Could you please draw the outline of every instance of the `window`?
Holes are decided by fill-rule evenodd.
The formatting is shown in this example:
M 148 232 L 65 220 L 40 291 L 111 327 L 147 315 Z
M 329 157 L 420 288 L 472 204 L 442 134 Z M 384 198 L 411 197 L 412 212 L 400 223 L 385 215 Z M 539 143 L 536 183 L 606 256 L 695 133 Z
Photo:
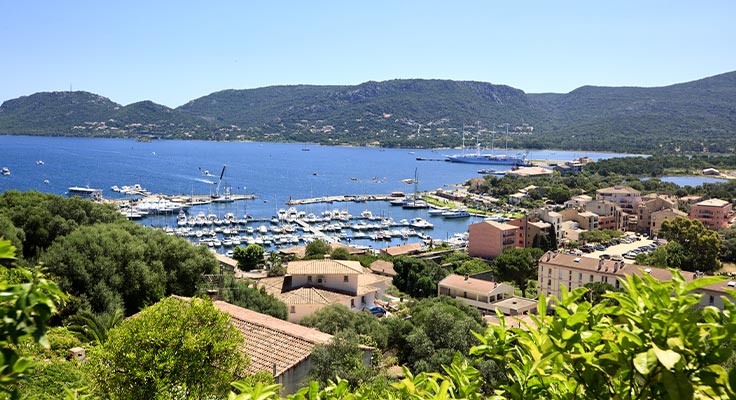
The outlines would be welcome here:
M 606 276 L 603 277 L 603 282 L 606 283 L 608 283 L 608 277 Z
M 293 313 L 297 312 L 295 310 L 295 306 L 291 305 L 293 306 L 290 306 L 290 313 Z
M 351 308 L 355 308 L 355 299 L 351 299 Z
M 572 272 L 570 269 L 568 279 L 569 280 L 571 281 L 572 279 Z
M 547 284 L 548 287 L 551 287 L 551 279 L 548 279 Z
M 361 304 L 365 304 L 365 296 L 361 296 Z
M 308 276 L 307 279 L 307 281 L 308 283 L 312 283 L 312 276 Z
M 709 305 L 713 305 L 714 303 L 714 297 L 715 296 L 711 295 L 709 297 Z
M 463 298 L 467 298 L 467 292 L 463 292 Z
M 559 279 L 562 280 L 563 276 L 563 271 L 561 270 L 559 270 Z
M 620 281 L 617 279 L 615 283 L 615 288 L 618 289 L 619 289 L 620 285 Z
M 548 276 L 551 276 L 552 274 L 552 267 L 548 267 Z
M 589 282 L 593 282 L 593 276 L 592 273 L 589 277 Z
M 344 276 L 344 282 L 349 282 L 349 278 L 348 276 Z
M 581 281 L 582 281 L 583 277 L 582 279 L 582 275 L 584 274 L 580 273 L 579 274 L 578 280 Z

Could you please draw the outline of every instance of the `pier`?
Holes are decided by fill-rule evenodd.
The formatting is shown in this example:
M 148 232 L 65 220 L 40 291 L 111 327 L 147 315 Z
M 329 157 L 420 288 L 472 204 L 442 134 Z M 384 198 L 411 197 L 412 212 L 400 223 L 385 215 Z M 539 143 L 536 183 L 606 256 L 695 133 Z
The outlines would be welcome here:
M 330 196 L 313 198 L 297 199 L 291 199 L 285 203 L 290 206 L 297 205 L 303 205 L 321 203 L 346 202 L 384 201 L 388 201 L 397 198 L 389 194 L 375 194 L 371 195 L 350 195 Z

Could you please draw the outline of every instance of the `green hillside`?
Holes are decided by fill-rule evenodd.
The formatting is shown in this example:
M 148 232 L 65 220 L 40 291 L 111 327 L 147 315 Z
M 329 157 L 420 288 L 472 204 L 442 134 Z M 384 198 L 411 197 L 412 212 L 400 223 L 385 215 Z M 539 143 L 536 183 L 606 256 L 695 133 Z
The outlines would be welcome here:
M 499 139 L 508 126 L 512 146 L 522 148 L 548 148 L 640 152 L 733 152 L 736 141 L 736 71 L 695 81 L 656 88 L 584 86 L 566 94 L 527 94 L 518 89 L 483 82 L 407 79 L 365 83 L 352 86 L 319 86 L 311 85 L 277 86 L 254 89 L 220 91 L 191 101 L 175 110 L 146 100 L 123 106 L 97 95 L 85 92 L 63 92 L 41 93 L 6 101 L 0 107 L 0 134 L 44 134 L 90 136 L 189 138 L 216 140 L 257 140 L 414 147 L 460 146 L 464 134 L 468 142 L 490 146 L 493 138 Z

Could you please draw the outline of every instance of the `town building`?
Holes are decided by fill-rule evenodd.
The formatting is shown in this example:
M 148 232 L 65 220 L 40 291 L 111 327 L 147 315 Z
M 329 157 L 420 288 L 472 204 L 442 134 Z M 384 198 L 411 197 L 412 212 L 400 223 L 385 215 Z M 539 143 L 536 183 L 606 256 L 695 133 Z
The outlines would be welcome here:
M 599 216 L 593 212 L 585 211 L 584 212 L 585 208 L 568 208 L 560 212 L 563 221 L 575 221 L 580 229 L 590 231 L 599 229 Z
M 520 167 L 520 168 L 513 170 L 507 172 L 506 175 L 510 177 L 539 177 L 550 176 L 553 174 L 553 170 L 541 167 Z
M 621 288 L 621 280 L 630 275 L 649 275 L 661 281 L 671 280 L 673 274 L 667 269 L 629 264 L 619 261 L 578 256 L 549 251 L 540 258 L 538 273 L 538 292 L 548 295 L 561 297 L 561 287 L 565 287 L 569 292 L 591 282 L 601 282 L 610 284 L 615 288 Z M 697 291 L 704 295 L 699 306 L 714 306 L 724 310 L 724 303 L 721 296 L 728 296 L 727 289 L 736 287 L 736 282 L 730 281 L 709 285 Z M 697 274 L 691 272 L 681 271 L 687 282 L 697 278 Z
M 584 206 L 586 210 L 595 214 L 598 216 L 598 225 L 597 229 L 620 230 L 626 230 L 629 221 L 636 218 L 627 213 L 616 203 L 608 200 L 597 199 L 589 202 Z
M 699 202 L 703 200 L 703 197 L 698 195 L 687 195 L 689 196 L 680 197 L 679 200 L 680 203 L 685 205 L 690 206 Z
M 564 203 L 564 207 L 567 208 L 578 207 L 582 207 L 586 205 L 588 203 L 593 200 L 591 196 L 585 195 L 578 195 L 573 197 L 569 200 Z
M 289 310 L 288 321 L 296 322 L 324 307 L 333 304 L 342 304 L 351 309 L 361 311 L 364 307 L 374 305 L 375 299 L 380 299 L 392 280 L 391 277 L 374 274 L 364 269 L 358 261 L 337 260 L 327 258 L 323 259 L 288 262 L 286 276 L 266 278 L 258 280 L 257 285 L 264 287 L 267 292 L 286 304 Z
M 517 237 L 517 247 L 521 248 L 532 247 L 535 236 L 542 236 L 549 237 L 552 233 L 552 224 L 539 220 L 535 215 L 526 215 L 526 216 L 506 222 L 510 225 L 517 226 L 519 229 Z
M 533 210 L 534 215 L 542 221 L 546 222 L 550 224 L 554 227 L 555 232 L 557 236 L 557 243 L 559 244 L 563 243 L 564 235 L 562 228 L 562 224 L 563 220 L 562 215 L 558 212 L 554 211 L 548 207 L 544 207 Z
M 677 209 L 670 208 L 657 211 L 650 213 L 650 225 L 648 231 L 649 235 L 652 236 L 658 235 L 661 228 L 663 222 L 668 220 L 672 220 L 678 217 L 688 218 L 688 214 Z
M 713 230 L 717 230 L 728 227 L 730 219 L 733 217 L 732 213 L 733 205 L 729 202 L 719 199 L 709 199 L 693 204 L 690 209 L 689 218 L 701 221 L 706 228 Z
M 422 243 L 411 243 L 403 245 L 388 247 L 381 249 L 381 254 L 384 255 L 393 257 L 400 256 L 408 256 L 417 254 L 421 252 L 424 247 Z
M 312 353 L 315 346 L 327 344 L 332 340 L 333 336 L 311 328 L 285 321 L 222 301 L 215 301 L 214 306 L 221 311 L 230 315 L 232 323 L 243 333 L 245 340 L 245 352 L 250 357 L 250 362 L 244 374 L 252 374 L 264 371 L 273 374 L 275 382 L 282 385 L 281 394 L 286 395 L 294 393 L 302 387 L 312 367 Z M 361 346 L 363 364 L 370 368 L 372 355 L 374 349 L 366 346 Z
M 492 221 L 485 221 L 469 225 L 468 250 L 468 254 L 472 257 L 477 257 L 489 259 L 495 258 L 508 248 L 523 247 L 524 237 L 519 227 L 505 223 L 501 223 Z
M 495 313 L 496 307 L 494 303 L 514 296 L 514 287 L 508 284 L 491 281 L 483 280 L 471 277 L 454 274 L 450 274 L 438 283 L 438 295 L 443 295 L 455 298 L 464 302 L 480 310 L 482 314 L 491 313 Z
M 596 200 L 606 200 L 615 203 L 621 207 L 623 211 L 636 216 L 638 206 L 641 201 L 641 195 L 639 191 L 628 186 L 620 185 L 617 186 L 599 189 L 596 192 Z
M 652 195 L 643 196 L 641 202 L 638 206 L 638 218 L 637 231 L 644 233 L 652 234 L 651 230 L 652 226 L 652 213 L 669 209 L 670 210 L 676 210 L 678 206 L 677 198 L 667 195 L 654 194 Z M 666 214 L 660 214 L 660 217 L 664 216 Z

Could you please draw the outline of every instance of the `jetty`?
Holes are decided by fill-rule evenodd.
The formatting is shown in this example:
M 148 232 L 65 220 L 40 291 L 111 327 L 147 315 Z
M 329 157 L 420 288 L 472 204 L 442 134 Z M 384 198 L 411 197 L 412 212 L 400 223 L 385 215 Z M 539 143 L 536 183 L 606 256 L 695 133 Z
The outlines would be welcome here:
M 345 195 L 298 199 L 291 199 L 285 203 L 290 206 L 297 205 L 303 205 L 321 203 L 346 202 L 384 201 L 390 201 L 396 197 L 389 194 L 372 194 L 370 195 Z

